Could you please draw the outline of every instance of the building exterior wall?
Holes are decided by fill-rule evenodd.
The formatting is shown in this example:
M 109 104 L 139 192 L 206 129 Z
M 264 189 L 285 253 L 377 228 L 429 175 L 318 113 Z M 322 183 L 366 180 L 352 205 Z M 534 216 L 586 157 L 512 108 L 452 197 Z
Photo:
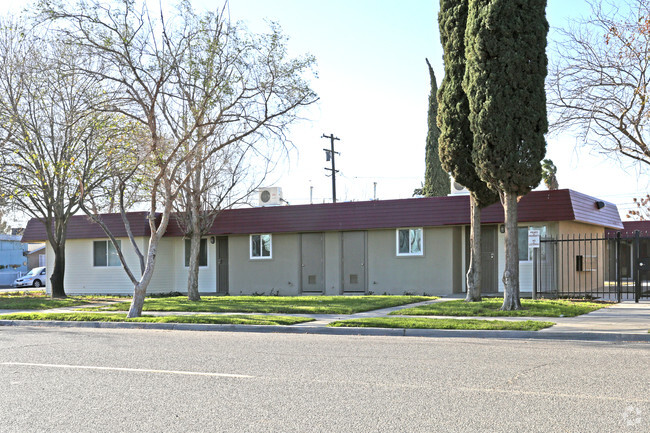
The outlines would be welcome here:
M 533 288 L 533 260 L 519 261 L 519 273 L 520 291 L 530 292 Z M 504 285 L 502 279 L 503 274 L 505 270 L 505 234 L 499 231 L 498 236 L 498 282 L 500 291 L 504 291 Z M 550 236 L 557 237 L 559 230 L 558 222 L 533 222 L 531 223 L 519 224 L 519 228 L 528 227 L 546 227 L 546 237 Z M 579 224 L 582 226 L 590 226 L 585 224 Z
M 454 227 L 452 234 L 452 254 L 453 262 L 452 279 L 453 277 L 452 290 L 453 293 L 462 293 L 464 285 L 464 271 L 463 273 L 464 265 L 464 230 L 460 227 Z
M 272 246 L 271 258 L 255 259 L 250 259 L 250 235 L 237 235 L 229 236 L 229 294 L 234 295 L 268 294 L 291 295 L 298 295 L 300 288 L 300 234 L 273 234 L 271 242 Z
M 453 276 L 454 262 L 453 246 L 454 242 L 454 227 L 440 227 L 436 228 L 427 228 L 423 230 L 423 256 L 397 256 L 397 250 L 396 229 L 368 231 L 368 264 L 369 290 L 375 294 L 380 294 L 402 295 L 406 293 L 436 295 L 447 295 L 453 292 L 454 280 Z
M 401 295 L 405 293 L 437 295 L 446 295 L 463 292 L 465 285 L 465 235 L 463 226 L 428 227 L 423 229 L 423 255 L 397 256 L 397 229 L 367 230 L 367 261 L 365 265 L 367 276 L 367 293 Z M 250 235 L 232 235 L 228 236 L 229 276 L 229 294 L 234 295 L 266 294 L 301 295 L 301 233 L 272 234 L 272 257 L 267 259 L 250 259 Z M 66 249 L 67 266 L 65 280 L 66 292 L 72 294 L 132 294 L 133 286 L 121 266 L 93 267 L 93 242 L 98 239 L 67 240 Z M 184 239 L 180 237 L 162 238 L 157 254 L 154 273 L 147 293 L 186 292 L 188 270 L 184 264 Z M 324 295 L 338 295 L 342 293 L 342 231 L 324 232 Z M 199 269 L 199 290 L 205 294 L 215 293 L 217 284 L 216 244 L 212 244 L 208 235 L 208 265 Z M 571 222 L 554 223 L 527 223 L 533 227 L 546 226 L 548 236 L 567 234 L 603 234 L 603 227 Z M 532 287 L 532 261 L 520 261 L 520 286 L 522 291 L 530 291 Z M 120 238 L 126 259 L 135 274 L 139 274 L 139 263 L 127 237 Z M 499 288 L 504 290 L 500 279 L 505 265 L 504 234 L 498 233 L 498 254 Z M 48 282 L 53 270 L 54 254 L 48 243 L 47 248 Z M 142 251 L 146 253 L 148 238 L 140 237 L 137 241 Z M 603 255 L 598 252 L 598 261 Z M 574 268 L 567 271 L 575 274 Z
M 562 262 L 557 272 L 557 279 L 556 283 L 557 293 L 565 292 L 575 294 L 600 290 L 593 286 L 601 284 L 605 279 L 603 275 L 606 271 L 605 255 L 604 250 L 605 242 L 598 242 L 581 241 L 576 242 L 564 242 L 559 248 L 560 253 L 556 260 Z M 605 228 L 588 224 L 565 221 L 561 221 L 559 225 L 559 239 L 603 238 L 605 234 Z M 583 264 L 583 270 L 577 270 L 577 256 L 582 256 Z
M 31 252 L 27 254 L 27 266 L 29 270 L 33 269 L 33 268 L 42 266 L 46 266 L 45 255 L 45 249 L 43 249 L 35 252 Z
M 27 265 L 27 261 L 23 253 L 27 251 L 27 245 L 20 242 L 19 237 L 15 240 L 7 239 L 0 239 L 0 271 L 24 272 L 28 270 Z
M 324 258 L 325 280 L 325 295 L 331 296 L 340 295 L 341 293 L 341 267 L 342 263 L 341 250 L 341 232 L 325 232 L 324 236 L 325 252 Z
M 133 294 L 133 286 L 122 266 L 94 267 L 93 262 L 93 241 L 103 241 L 107 239 L 79 239 L 79 240 L 66 240 L 66 264 L 64 282 L 64 286 L 67 294 Z M 139 274 L 139 262 L 128 238 L 118 238 L 121 242 L 123 253 L 128 264 L 135 274 Z M 47 262 L 48 293 L 50 289 L 49 283 L 54 267 L 54 253 L 48 241 L 46 254 Z
M 133 286 L 122 266 L 115 266 L 97 267 L 93 266 L 93 242 L 107 239 L 90 239 L 68 240 L 66 244 L 66 267 L 64 285 L 67 294 L 114 294 L 131 295 L 133 291 Z M 159 244 L 153 276 L 147 289 L 147 293 L 187 292 L 188 268 L 184 266 L 184 239 L 179 237 L 163 238 Z M 199 268 L 199 287 L 201 292 L 216 293 L 216 254 L 214 245 L 210 244 L 208 239 L 208 266 Z M 136 277 L 140 276 L 140 267 L 138 258 L 128 238 L 118 238 L 121 242 L 122 250 L 129 266 Z M 47 247 L 47 273 L 49 282 L 54 265 L 54 254 L 48 242 Z M 144 255 L 147 254 L 148 238 L 140 237 L 135 239 Z
M 178 270 L 183 268 L 183 258 L 178 259 L 176 251 L 180 241 L 180 249 L 183 245 L 183 238 L 162 238 L 159 244 L 155 263 L 153 276 L 147 289 L 147 293 L 167 293 L 177 291 L 181 292 L 186 290 L 186 284 L 179 284 L 177 274 Z M 144 237 L 138 238 L 139 247 L 146 257 L 148 247 L 149 239 Z M 139 271 L 139 265 L 136 269 Z
M 454 260 L 458 261 L 462 259 L 462 239 L 460 228 L 446 227 L 424 229 L 424 254 L 420 256 L 396 256 L 396 229 L 367 231 L 368 247 L 367 257 L 368 293 L 385 294 L 423 293 L 443 295 L 452 293 L 455 286 L 461 287 L 462 277 L 453 275 L 453 269 L 460 269 L 460 264 L 455 265 Z M 235 295 L 266 294 L 295 295 L 300 294 L 300 234 L 275 234 L 272 238 L 272 259 L 250 259 L 250 236 L 229 236 L 230 282 L 230 294 Z M 324 238 L 325 295 L 340 295 L 342 290 L 341 271 L 342 267 L 341 246 L 341 232 L 326 232 Z

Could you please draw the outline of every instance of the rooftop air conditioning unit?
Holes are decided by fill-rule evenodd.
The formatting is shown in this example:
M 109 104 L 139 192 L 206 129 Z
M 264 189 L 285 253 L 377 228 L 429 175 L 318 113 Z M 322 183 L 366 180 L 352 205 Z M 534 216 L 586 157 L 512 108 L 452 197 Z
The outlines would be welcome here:
M 282 189 L 279 187 L 267 187 L 265 188 L 261 188 L 258 190 L 259 198 L 259 206 L 276 206 L 282 204 Z
M 459 183 L 457 182 L 452 178 L 451 183 L 451 194 L 449 195 L 467 195 L 469 194 L 469 190 L 465 187 Z

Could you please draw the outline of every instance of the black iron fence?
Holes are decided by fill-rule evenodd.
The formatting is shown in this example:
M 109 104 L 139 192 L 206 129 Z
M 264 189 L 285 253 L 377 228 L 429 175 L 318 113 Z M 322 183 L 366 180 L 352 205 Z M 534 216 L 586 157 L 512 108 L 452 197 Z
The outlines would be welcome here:
M 612 236 L 578 235 L 541 239 L 539 248 L 534 259 L 534 276 L 533 289 L 539 296 L 558 298 L 571 298 L 582 297 L 615 301 L 632 300 L 637 302 L 641 299 L 650 297 L 650 234 L 637 232 L 623 235 L 619 232 Z

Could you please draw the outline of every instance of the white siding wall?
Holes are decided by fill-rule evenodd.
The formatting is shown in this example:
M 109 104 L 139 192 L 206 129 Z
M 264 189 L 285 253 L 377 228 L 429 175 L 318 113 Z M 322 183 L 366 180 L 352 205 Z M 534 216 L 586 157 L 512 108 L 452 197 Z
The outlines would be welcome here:
M 66 264 L 64 284 L 67 294 L 133 294 L 133 286 L 125 272 L 121 266 L 99 267 L 93 266 L 93 241 L 106 239 L 74 239 L 66 241 Z M 135 274 L 139 272 L 139 263 L 128 238 L 120 238 L 123 252 L 127 262 Z M 49 282 L 54 266 L 54 253 L 48 242 L 47 247 L 47 270 Z
M 133 291 L 133 286 L 125 272 L 121 266 L 101 267 L 93 267 L 93 241 L 106 239 L 75 239 L 66 241 L 66 255 L 65 288 L 67 294 L 124 294 L 131 295 Z M 157 253 L 154 273 L 146 293 L 164 293 L 174 291 L 186 292 L 187 286 L 188 269 L 184 265 L 184 240 L 179 237 L 161 239 Z M 208 239 L 208 266 L 199 268 L 199 288 L 201 292 L 216 292 L 216 248 L 214 244 L 210 244 Z M 136 278 L 140 276 L 140 267 L 139 262 L 128 238 L 120 238 L 123 252 L 130 267 Z M 48 282 L 54 267 L 54 254 L 48 242 L 47 247 L 47 262 Z M 140 237 L 137 241 L 142 252 L 146 255 L 148 242 L 148 238 Z
M 175 278 L 175 285 L 173 290 L 183 292 L 187 292 L 188 269 L 185 265 L 185 240 L 182 238 L 173 238 L 173 254 L 168 255 L 173 258 L 173 263 L 170 263 L 170 267 L 174 270 Z M 208 235 L 207 240 L 208 266 L 199 268 L 199 289 L 201 293 L 205 292 L 216 293 L 216 276 L 217 272 L 216 267 L 216 244 L 210 244 L 210 238 Z
M 154 270 L 154 273 L 146 293 L 166 293 L 174 291 L 182 291 L 176 285 L 176 275 L 177 265 L 174 252 L 179 238 L 163 238 L 159 243 Z M 146 248 L 144 248 L 144 253 L 146 256 Z M 148 244 L 148 238 L 144 241 Z

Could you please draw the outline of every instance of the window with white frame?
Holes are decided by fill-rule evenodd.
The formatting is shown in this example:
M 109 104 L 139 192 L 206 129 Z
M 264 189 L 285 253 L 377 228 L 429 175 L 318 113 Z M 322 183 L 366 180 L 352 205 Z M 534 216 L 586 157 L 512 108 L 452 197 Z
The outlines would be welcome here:
M 199 256 L 198 261 L 199 259 L 199 267 L 207 267 L 208 262 L 207 239 L 204 238 L 200 240 Z M 185 261 L 185 267 L 189 267 L 190 260 L 191 240 L 189 239 L 185 239 L 185 253 L 184 257 Z
M 272 234 L 255 234 L 250 236 L 250 259 L 272 259 Z
M 105 267 L 120 266 L 121 264 L 119 257 L 113 243 L 109 240 L 105 240 L 101 241 L 93 241 L 93 265 L 96 267 Z M 121 241 L 117 240 L 118 247 L 121 247 Z
M 396 230 L 397 254 L 399 256 L 419 256 L 423 255 L 423 228 L 405 228 Z
M 518 245 L 519 261 L 533 261 L 533 248 L 528 246 L 528 233 L 529 229 L 536 230 L 540 230 L 540 238 L 544 238 L 546 235 L 546 226 L 536 227 L 531 227 L 526 226 L 524 227 L 518 227 Z

